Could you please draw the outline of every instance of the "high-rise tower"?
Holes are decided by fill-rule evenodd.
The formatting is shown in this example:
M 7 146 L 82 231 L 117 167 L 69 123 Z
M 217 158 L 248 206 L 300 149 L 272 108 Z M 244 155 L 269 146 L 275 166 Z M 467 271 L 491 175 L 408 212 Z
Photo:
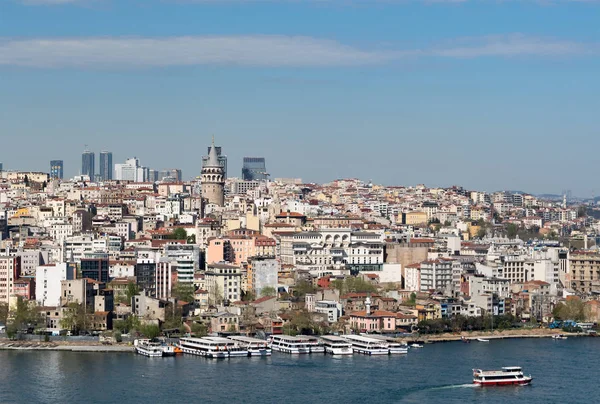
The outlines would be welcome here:
M 246 181 L 267 180 L 268 178 L 268 174 L 266 170 L 266 163 L 264 157 L 243 157 L 242 179 Z
M 63 160 L 54 160 L 50 161 L 50 178 L 53 179 L 63 179 L 63 169 L 64 167 Z
M 87 150 L 82 153 L 82 164 L 81 175 L 89 176 L 90 181 L 94 181 L 95 173 L 95 153 Z
M 99 172 L 100 176 L 103 181 L 107 181 L 112 180 L 113 176 L 112 152 L 102 151 L 99 156 Z
M 208 201 L 206 202 L 220 206 L 224 206 L 224 187 L 225 181 L 224 174 L 224 170 L 219 161 L 216 148 L 214 144 L 214 137 L 209 153 L 208 158 L 202 168 L 202 197 Z

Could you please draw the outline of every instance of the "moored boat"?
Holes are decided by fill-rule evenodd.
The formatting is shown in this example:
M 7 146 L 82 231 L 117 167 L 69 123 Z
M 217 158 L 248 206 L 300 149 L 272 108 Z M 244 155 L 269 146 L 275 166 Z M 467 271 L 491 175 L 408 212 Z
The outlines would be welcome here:
M 565 340 L 569 337 L 567 337 L 561 334 L 556 334 L 558 335 L 552 335 L 552 339 L 559 340 Z
M 353 351 L 357 353 L 368 355 L 388 355 L 390 352 L 388 343 L 374 338 L 367 337 L 360 335 L 346 335 L 342 337 L 352 344 Z
M 137 353 L 149 357 L 160 357 L 165 356 L 164 347 L 159 343 L 152 342 L 147 339 L 138 339 L 134 341 L 134 346 Z
M 521 367 L 504 367 L 500 370 L 488 371 L 484 371 L 480 369 L 473 369 L 473 383 L 478 385 L 485 386 L 521 385 L 527 385 L 531 383 L 533 379 L 531 375 L 527 376 L 523 375 Z
M 229 339 L 238 343 L 241 347 L 245 348 L 248 352 L 249 356 L 269 356 L 273 353 L 270 347 L 269 349 L 268 343 L 264 340 L 259 339 L 250 337 L 242 336 L 230 336 Z
M 477 338 L 477 341 L 482 342 L 491 342 L 487 339 L 481 338 Z
M 388 346 L 389 354 L 407 354 L 410 347 L 406 344 L 403 344 L 398 342 L 393 338 L 382 335 L 375 335 L 363 333 L 361 335 L 380 340 L 386 342 Z
M 412 348 L 423 348 L 423 345 L 417 344 L 418 343 L 414 343 L 409 346 Z
M 320 337 L 325 348 L 325 353 L 337 356 L 338 355 L 352 355 L 353 353 L 352 344 L 343 338 L 339 336 L 329 335 Z
M 290 354 L 310 354 L 311 350 L 307 340 L 299 336 L 273 335 L 270 339 L 269 345 L 272 350 Z

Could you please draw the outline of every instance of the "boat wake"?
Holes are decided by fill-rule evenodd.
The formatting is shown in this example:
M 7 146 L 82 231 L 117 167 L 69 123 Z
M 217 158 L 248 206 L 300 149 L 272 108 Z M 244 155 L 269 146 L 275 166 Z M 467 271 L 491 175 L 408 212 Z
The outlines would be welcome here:
M 476 388 L 480 387 L 479 385 L 472 383 L 468 384 L 464 384 L 450 385 L 435 387 L 428 388 L 427 390 L 434 390 L 432 391 L 439 390 L 455 389 L 464 388 Z

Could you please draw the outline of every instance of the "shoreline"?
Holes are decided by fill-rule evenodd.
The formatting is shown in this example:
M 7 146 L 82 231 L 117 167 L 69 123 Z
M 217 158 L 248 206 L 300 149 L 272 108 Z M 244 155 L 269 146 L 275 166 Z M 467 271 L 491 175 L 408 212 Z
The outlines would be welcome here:
M 104 353 L 135 353 L 135 349 L 133 346 L 116 344 L 114 345 L 79 345 L 64 343 L 41 342 L 25 341 L 4 341 L 0 340 L 0 350 L 11 351 L 54 351 L 71 352 Z
M 475 342 L 480 338 L 491 340 L 511 339 L 534 338 L 550 338 L 555 335 L 562 335 L 568 337 L 594 337 L 585 333 L 573 333 L 557 331 L 545 329 L 533 329 L 529 332 L 523 331 L 508 330 L 500 332 L 481 331 L 469 333 L 468 332 L 456 333 L 449 333 L 434 335 L 423 335 L 400 339 L 408 344 L 417 342 L 426 343 L 438 343 L 462 341 L 463 336 L 467 340 Z

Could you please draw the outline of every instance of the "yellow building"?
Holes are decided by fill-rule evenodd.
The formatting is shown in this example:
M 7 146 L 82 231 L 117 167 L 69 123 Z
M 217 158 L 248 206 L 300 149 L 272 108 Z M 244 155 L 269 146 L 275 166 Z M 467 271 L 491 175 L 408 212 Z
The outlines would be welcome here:
M 428 221 L 427 213 L 426 212 L 416 211 L 410 211 L 412 212 L 407 212 L 402 214 L 403 218 L 402 223 L 408 225 L 419 225 L 426 224 Z

